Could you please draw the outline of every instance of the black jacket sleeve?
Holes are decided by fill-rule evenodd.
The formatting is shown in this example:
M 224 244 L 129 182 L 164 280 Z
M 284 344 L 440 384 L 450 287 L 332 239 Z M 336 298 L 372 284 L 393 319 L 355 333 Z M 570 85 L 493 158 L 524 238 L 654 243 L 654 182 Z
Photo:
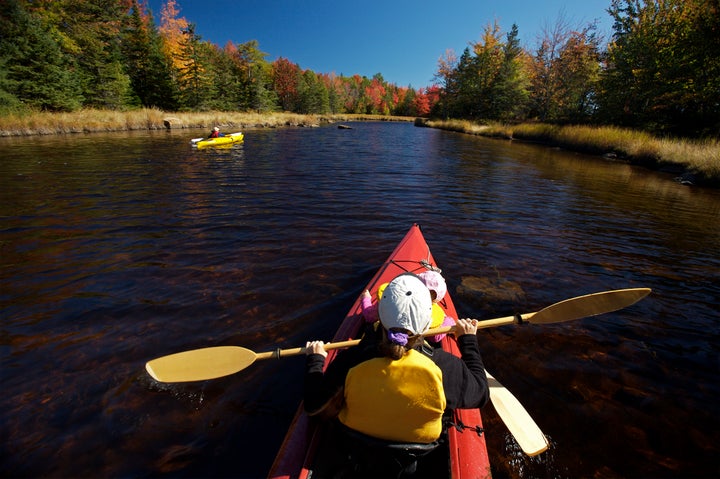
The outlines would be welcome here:
M 311 415 L 319 411 L 344 388 L 346 375 L 351 368 L 364 361 L 378 356 L 376 342 L 364 338 L 358 346 L 339 352 L 335 358 L 328 366 L 327 370 L 323 374 L 324 356 L 317 354 L 308 355 L 306 359 L 306 370 L 304 388 L 304 410 Z
M 333 393 L 336 389 L 335 385 L 327 384 L 324 377 L 323 369 L 325 358 L 319 354 L 311 354 L 306 357 L 306 370 L 304 386 L 304 408 L 310 415 L 317 411 L 333 396 Z
M 433 357 L 434 361 L 443 372 L 443 384 L 447 401 L 446 409 L 469 408 L 476 408 L 484 406 L 489 398 L 489 390 L 485 371 L 476 336 L 471 334 L 460 336 L 457 340 L 462 359 L 458 358 L 450 353 L 440 349 L 435 350 Z

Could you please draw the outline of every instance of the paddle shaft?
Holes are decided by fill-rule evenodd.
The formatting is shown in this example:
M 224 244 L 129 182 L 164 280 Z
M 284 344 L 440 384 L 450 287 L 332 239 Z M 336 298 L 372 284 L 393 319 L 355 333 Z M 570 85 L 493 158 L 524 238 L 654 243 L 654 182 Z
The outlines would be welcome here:
M 560 322 L 611 312 L 632 305 L 650 293 L 650 288 L 632 288 L 628 289 L 600 292 L 573 298 L 553 304 L 537 312 L 520 314 L 487 320 L 478 321 L 477 329 L 481 329 L 513 324 L 521 324 L 525 322 L 549 323 Z M 307 351 L 305 347 L 296 348 L 266 352 L 257 354 L 256 359 L 278 358 L 303 354 Z M 359 340 L 350 340 L 340 342 L 324 344 L 325 350 L 347 348 L 359 344 Z M 423 337 L 445 334 L 453 332 L 455 326 L 449 326 L 429 330 L 422 334 Z M 537 315 L 536 321 L 532 320 Z
M 146 369 L 153 378 L 162 382 L 182 382 L 212 379 L 236 373 L 246 368 L 257 360 L 274 359 L 304 354 L 308 351 L 306 347 L 301 347 L 256 353 L 248 349 L 236 346 L 219 346 L 176 353 L 146 362 Z M 353 347 L 360 343 L 360 339 L 349 340 L 324 344 L 324 349 L 329 350 Z M 454 327 L 444 327 L 428 331 L 422 336 L 429 336 L 451 332 Z
M 284 357 L 305 354 L 307 349 L 306 347 L 296 347 L 298 348 L 282 349 L 278 349 L 274 351 L 263 352 L 256 354 L 256 359 L 265 359 L 276 358 L 278 359 Z M 360 339 L 356 339 L 354 340 L 350 340 L 324 344 L 324 349 L 327 350 L 347 348 L 355 346 L 360 343 Z
M 256 353 L 256 360 L 266 359 L 279 358 L 305 354 L 308 349 L 305 347 L 295 347 L 297 348 L 281 349 L 259 353 Z M 478 321 L 478 329 L 517 323 L 517 318 L 513 316 L 503 318 L 499 318 L 490 320 Z M 360 343 L 360 339 L 326 343 L 323 346 L 325 350 L 342 349 L 356 346 Z M 447 326 L 439 328 L 431 329 L 420 335 L 424 337 L 450 333 L 454 330 L 454 326 Z M 523 320 L 531 316 L 536 313 L 529 313 L 522 315 Z

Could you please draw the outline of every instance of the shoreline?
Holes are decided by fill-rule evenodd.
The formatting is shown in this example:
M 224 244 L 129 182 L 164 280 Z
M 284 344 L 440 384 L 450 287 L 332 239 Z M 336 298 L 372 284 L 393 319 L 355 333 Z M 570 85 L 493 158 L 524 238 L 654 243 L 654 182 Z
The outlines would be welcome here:
M 8 115 L 0 117 L 0 137 L 7 137 L 106 132 L 119 131 L 209 128 L 219 126 L 225 130 L 235 128 L 272 128 L 288 126 L 305 127 L 313 127 L 345 121 L 396 121 L 413 122 L 415 117 L 348 114 L 324 114 L 262 113 L 222 112 L 166 112 L 156 109 L 141 109 L 124 112 L 99 110 L 82 110 L 70 113 L 58 113 L 42 112 L 26 114 Z
M 563 126 L 537 123 L 523 123 L 515 125 L 497 124 L 489 124 L 485 125 L 462 120 L 435 120 L 418 118 L 415 122 L 416 126 L 435 128 L 496 139 L 534 143 L 602 157 L 608 161 L 616 161 L 639 166 L 651 170 L 675 175 L 675 181 L 683 185 L 713 188 L 720 188 L 720 141 L 716 139 L 697 141 L 654 137 L 648 133 L 615 127 L 576 125 Z
M 323 124 L 333 124 L 348 121 L 387 121 L 414 122 L 415 126 L 434 128 L 499 139 L 530 142 L 600 156 L 610 161 L 620 161 L 644 167 L 651 170 L 674 174 L 677 182 L 684 185 L 720 188 L 720 143 L 717 139 L 704 141 L 676 140 L 654 137 L 646 133 L 612 127 L 572 126 L 526 123 L 515 125 L 493 124 L 480 124 L 462 120 L 437 120 L 421 118 L 375 115 L 347 114 L 308 115 L 289 113 L 191 112 L 167 112 L 157 109 L 142 109 L 123 112 L 104 110 L 85 110 L 69 113 L 57 113 L 43 112 L 0 116 L 0 137 L 8 137 L 144 130 L 187 129 L 208 128 L 219 126 L 225 130 L 253 128 L 304 127 L 318 127 Z

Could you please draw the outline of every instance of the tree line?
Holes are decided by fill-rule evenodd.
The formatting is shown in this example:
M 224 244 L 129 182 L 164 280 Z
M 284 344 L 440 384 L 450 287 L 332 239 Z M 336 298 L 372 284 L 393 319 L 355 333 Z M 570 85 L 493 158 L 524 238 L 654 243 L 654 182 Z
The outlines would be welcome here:
M 287 111 L 306 114 L 345 113 L 415 116 L 427 115 L 437 91 L 399 86 L 386 82 L 379 72 L 371 78 L 359 75 L 347 76 L 312 72 L 282 57 L 271 63 L 255 39 L 241 44 L 228 42 L 223 48 L 204 40 L 196 32 L 195 25 L 181 16 L 176 0 L 167 0 L 162 8 L 158 25 L 146 4 L 133 0 L 4 0 L 0 5 L 0 112 L 24 110 L 71 111 L 82 108 L 125 109 L 152 107 L 170 111 Z
M 595 23 L 574 29 L 562 18 L 544 30 L 534 52 L 521 48 L 516 25 L 504 36 L 496 22 L 487 26 L 478 42 L 471 43 L 458 59 L 451 50 L 439 60 L 436 80 L 441 86 L 440 101 L 432 108 L 435 116 L 481 120 L 520 121 L 534 120 L 565 124 L 608 124 L 635 128 L 661 134 L 688 136 L 720 136 L 720 8 L 717 0 L 612 0 L 607 11 L 614 21 L 612 37 L 604 48 Z
M 156 107 L 167 111 L 203 110 L 315 113 L 350 113 L 458 118 L 482 121 L 611 124 L 665 134 L 689 136 L 718 136 L 720 132 L 720 7 L 717 0 L 612 0 L 607 10 L 613 21 L 613 32 L 607 43 L 598 33 L 595 23 L 574 27 L 561 18 L 553 25 L 544 28 L 534 49 L 521 47 L 517 25 L 504 34 L 496 21 L 486 26 L 478 42 L 470 42 L 459 58 L 450 50 L 439 59 L 433 85 L 427 88 L 400 87 L 385 81 L 379 72 L 371 78 L 312 72 L 283 57 L 270 63 L 256 40 L 220 47 L 202 39 L 191 22 L 181 16 L 175 0 L 165 1 L 158 25 L 146 5 L 135 0 L 4 0 L 0 5 L 0 111 L 36 110 L 71 111 L 83 108 L 130 109 L 140 107 Z

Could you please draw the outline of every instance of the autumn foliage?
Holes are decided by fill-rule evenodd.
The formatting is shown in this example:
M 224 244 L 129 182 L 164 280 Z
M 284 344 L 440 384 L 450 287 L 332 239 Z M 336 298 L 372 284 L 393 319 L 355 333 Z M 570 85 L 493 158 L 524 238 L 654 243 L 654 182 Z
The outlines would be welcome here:
M 625 126 L 663 134 L 720 137 L 720 8 L 717 1 L 697 0 L 611 0 L 608 12 L 614 21 L 612 38 L 605 44 L 594 23 L 583 26 L 573 26 L 561 15 L 555 24 L 544 28 L 533 51 L 519 46 L 517 26 L 503 35 L 497 22 L 488 24 L 477 42 L 471 43 L 459 57 L 452 51 L 447 51 L 438 61 L 435 78 L 440 88 L 439 100 L 432 102 L 434 116 L 479 121 L 517 122 L 530 120 L 561 124 L 601 124 Z
M 613 124 L 672 135 L 720 137 L 720 8 L 715 0 L 609 0 L 608 12 L 614 22 L 612 38 L 603 38 L 595 24 L 571 25 L 562 18 L 542 30 L 533 49 L 521 46 L 517 25 L 503 33 L 499 24 L 491 21 L 458 57 L 451 49 L 439 58 L 433 85 L 417 89 L 387 83 L 380 72 L 371 77 L 312 72 L 284 57 L 268 61 L 257 40 L 218 46 L 202 39 L 191 20 L 184 18 L 177 0 L 164 0 L 157 23 L 144 0 L 3 0 L 0 9 L 0 112 L 20 112 L 29 110 L 70 111 L 86 108 L 120 110 L 148 107 L 177 111 L 234 111 L 314 113 L 342 113 L 439 117 L 512 123 L 530 120 L 562 124 Z
M 6 0 L 0 8 L 0 62 L 7 70 L 0 73 L 0 111 L 18 111 L 26 108 L 53 111 L 70 111 L 86 107 L 118 109 L 141 107 L 156 107 L 167 110 L 216 111 L 285 111 L 303 113 L 355 113 L 419 115 L 428 113 L 431 106 L 423 92 L 386 83 L 379 73 L 370 79 L 356 75 L 348 77 L 305 70 L 285 57 L 269 62 L 256 40 L 220 47 L 204 40 L 196 32 L 194 23 L 184 18 L 177 0 L 166 0 L 162 5 L 158 24 L 142 0 L 62 0 L 37 2 L 26 0 Z

